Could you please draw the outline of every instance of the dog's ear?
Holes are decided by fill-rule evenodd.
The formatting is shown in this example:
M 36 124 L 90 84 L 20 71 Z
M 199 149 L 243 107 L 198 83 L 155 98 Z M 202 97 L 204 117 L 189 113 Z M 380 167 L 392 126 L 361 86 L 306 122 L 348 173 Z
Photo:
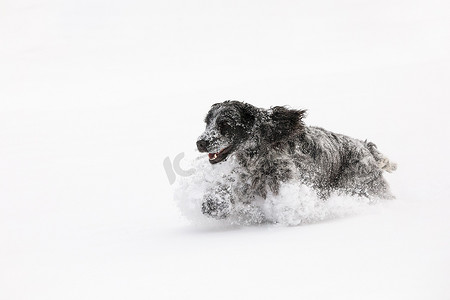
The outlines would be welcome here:
M 245 103 L 240 103 L 241 105 L 241 113 L 242 121 L 246 126 L 250 127 L 254 124 L 258 110 L 257 108 L 252 105 Z
M 267 111 L 266 119 L 263 123 L 261 127 L 263 139 L 270 143 L 279 142 L 286 139 L 293 134 L 302 130 L 304 126 L 302 119 L 306 116 L 306 110 L 299 110 L 291 109 L 284 107 L 280 106 L 276 106 Z

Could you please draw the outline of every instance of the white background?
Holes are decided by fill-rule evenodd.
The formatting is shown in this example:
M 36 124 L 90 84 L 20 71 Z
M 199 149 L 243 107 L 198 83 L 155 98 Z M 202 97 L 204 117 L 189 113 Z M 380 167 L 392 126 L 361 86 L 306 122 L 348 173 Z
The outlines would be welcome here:
M 5 1 L 0 1 L 0 299 L 404 299 L 450 299 L 449 149 L 450 49 L 450 6 L 447 0 L 315 1 L 105 1 Z M 388 177 L 397 199 L 389 205 L 368 214 L 298 227 L 267 226 L 255 227 L 195 227 L 182 218 L 172 198 L 173 191 L 162 166 L 163 158 L 194 150 L 196 138 L 203 131 L 203 118 L 211 104 L 228 99 L 242 100 L 263 108 L 281 104 L 310 110 L 305 123 L 375 142 L 381 151 L 399 164 L 399 170 Z

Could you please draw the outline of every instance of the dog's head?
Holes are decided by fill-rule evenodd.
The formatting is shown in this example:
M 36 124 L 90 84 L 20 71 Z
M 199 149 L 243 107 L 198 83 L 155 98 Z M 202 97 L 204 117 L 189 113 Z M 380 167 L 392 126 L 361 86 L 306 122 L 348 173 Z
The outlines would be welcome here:
M 213 105 L 205 118 L 206 128 L 205 132 L 198 138 L 197 147 L 200 152 L 208 152 L 210 164 L 214 164 L 223 161 L 233 152 L 242 148 L 246 141 L 252 139 L 253 145 L 262 146 L 269 146 L 286 139 L 293 134 L 300 131 L 303 127 L 302 119 L 305 113 L 305 110 L 295 110 L 277 106 L 269 110 L 261 109 L 246 103 L 235 101 L 226 101 Z
M 200 152 L 209 152 L 209 161 L 213 164 L 217 163 L 226 159 L 228 155 L 237 149 L 241 143 L 248 139 L 254 125 L 257 112 L 257 108 L 251 105 L 236 101 L 224 101 L 226 102 L 213 104 L 205 119 L 206 129 L 197 142 L 197 147 Z

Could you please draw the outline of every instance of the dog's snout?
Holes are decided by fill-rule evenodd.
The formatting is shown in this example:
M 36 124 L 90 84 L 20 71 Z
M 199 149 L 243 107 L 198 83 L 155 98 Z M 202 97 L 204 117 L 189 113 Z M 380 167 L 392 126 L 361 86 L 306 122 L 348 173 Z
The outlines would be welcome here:
M 209 144 L 208 141 L 202 140 L 198 140 L 197 143 L 197 147 L 200 152 L 207 152 L 207 148 Z

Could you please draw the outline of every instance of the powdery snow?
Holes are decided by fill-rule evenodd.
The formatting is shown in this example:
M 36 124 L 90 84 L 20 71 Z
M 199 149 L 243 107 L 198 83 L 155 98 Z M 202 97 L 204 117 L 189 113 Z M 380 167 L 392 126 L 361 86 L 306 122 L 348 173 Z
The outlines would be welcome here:
M 174 188 L 174 198 L 184 216 L 194 223 L 213 223 L 239 225 L 254 225 L 262 222 L 269 223 L 281 224 L 290 226 L 317 222 L 364 212 L 379 204 L 383 200 L 339 195 L 335 194 L 325 201 L 317 197 L 316 193 L 309 187 L 293 181 L 282 184 L 278 196 L 270 192 L 265 200 L 258 196 L 250 205 L 237 202 L 232 206 L 229 217 L 224 220 L 218 220 L 204 216 L 201 212 L 204 196 L 215 189 L 219 184 L 226 186 L 233 184 L 228 177 L 238 175 L 233 171 L 238 166 L 232 154 L 226 162 L 212 165 L 208 162 L 208 158 L 204 155 L 196 157 L 194 153 L 189 156 L 194 158 L 185 164 L 189 170 L 195 170 L 188 176 L 178 176 L 177 184 Z M 229 194 L 225 192 L 225 199 Z

